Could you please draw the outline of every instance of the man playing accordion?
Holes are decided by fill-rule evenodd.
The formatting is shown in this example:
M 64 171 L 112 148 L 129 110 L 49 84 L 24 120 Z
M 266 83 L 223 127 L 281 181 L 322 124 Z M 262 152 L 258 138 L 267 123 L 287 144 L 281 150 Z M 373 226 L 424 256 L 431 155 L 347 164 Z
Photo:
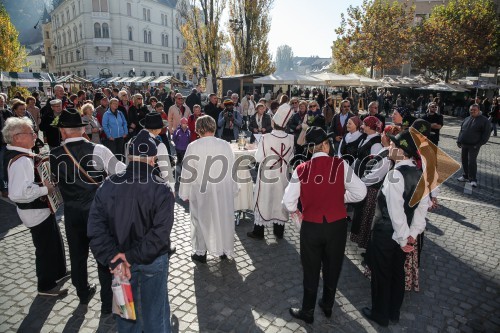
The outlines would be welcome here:
M 54 186 L 46 179 L 42 184 L 39 177 L 35 170 L 35 160 L 37 156 L 32 153 L 31 149 L 35 143 L 36 135 L 28 118 L 10 117 L 6 122 L 2 132 L 7 145 L 3 161 L 6 179 L 8 177 L 9 198 L 16 203 L 18 215 L 25 226 L 29 228 L 32 236 L 35 252 L 36 273 L 38 281 L 38 295 L 53 296 L 67 295 L 67 289 L 59 289 L 57 282 L 67 275 L 64 247 L 59 227 L 54 216 L 49 209 L 47 195 L 52 194 L 55 190 Z

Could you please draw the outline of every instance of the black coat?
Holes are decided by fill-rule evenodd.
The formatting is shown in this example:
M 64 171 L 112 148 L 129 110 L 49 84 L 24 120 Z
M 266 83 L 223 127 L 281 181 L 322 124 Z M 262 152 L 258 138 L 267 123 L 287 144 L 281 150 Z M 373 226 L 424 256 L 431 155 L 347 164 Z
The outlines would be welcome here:
M 60 146 L 62 139 L 60 133 L 59 128 L 51 126 L 51 125 L 55 118 L 54 114 L 51 110 L 50 112 L 44 114 L 41 118 L 41 122 L 39 128 L 43 133 L 49 146 L 53 147 Z
M 126 117 L 129 127 L 131 124 L 135 124 L 134 135 L 137 135 L 143 128 L 141 124 L 140 126 L 140 121 L 144 119 L 146 115 L 149 111 L 146 105 L 142 105 L 142 107 L 138 108 L 134 105 L 129 108 L 128 120 Z
M 110 262 L 116 254 L 120 252 L 125 253 L 127 260 L 130 264 L 150 264 L 158 257 L 167 253 L 170 248 L 170 234 L 174 219 L 174 198 L 171 190 L 161 179 L 148 164 L 140 162 L 131 162 L 124 173 L 110 176 L 97 191 L 89 213 L 87 233 L 90 239 L 90 247 L 95 258 L 103 265 L 112 266 Z
M 201 98 L 199 94 L 195 93 L 190 93 L 192 94 L 188 95 L 185 102 L 186 104 L 190 109 L 192 111 L 195 104 L 197 104 L 201 106 Z
M 355 116 L 352 112 L 348 112 L 347 114 L 347 118 L 342 129 L 343 130 L 339 130 L 340 126 L 340 113 L 335 114 L 332 121 L 330 128 L 329 128 L 328 132 L 333 132 L 335 136 L 339 136 L 343 137 L 347 132 L 346 126 L 349 119 L 351 117 Z
M 272 130 L 272 124 L 270 115 L 266 113 L 263 114 L 262 124 L 262 128 L 266 128 L 266 132 L 263 134 L 270 133 Z M 253 129 L 258 129 L 258 125 L 256 119 L 257 113 L 252 116 L 251 116 L 249 124 L 249 130 L 252 134 L 254 133 Z
M 223 110 L 224 109 L 217 106 L 210 102 L 205 106 L 204 111 L 205 115 L 209 115 L 210 116 L 214 119 L 217 124 L 219 116 L 219 115 Z

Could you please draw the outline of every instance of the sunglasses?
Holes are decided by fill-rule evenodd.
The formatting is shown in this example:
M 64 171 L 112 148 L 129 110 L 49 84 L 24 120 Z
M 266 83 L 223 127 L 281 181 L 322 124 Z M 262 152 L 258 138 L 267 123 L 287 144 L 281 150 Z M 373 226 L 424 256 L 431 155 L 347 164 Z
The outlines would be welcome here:
M 308 107 L 312 108 L 316 108 L 319 106 L 317 105 L 311 105 Z

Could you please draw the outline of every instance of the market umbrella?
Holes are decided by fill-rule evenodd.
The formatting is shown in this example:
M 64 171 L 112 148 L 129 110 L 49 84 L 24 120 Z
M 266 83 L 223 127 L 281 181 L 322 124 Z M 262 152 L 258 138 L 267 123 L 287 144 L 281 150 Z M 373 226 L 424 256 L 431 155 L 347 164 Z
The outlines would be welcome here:
M 325 85 L 325 81 L 313 76 L 298 73 L 294 72 L 285 72 L 287 73 L 274 74 L 254 79 L 253 82 L 255 84 L 280 85 L 315 85 L 319 86 L 321 85 Z

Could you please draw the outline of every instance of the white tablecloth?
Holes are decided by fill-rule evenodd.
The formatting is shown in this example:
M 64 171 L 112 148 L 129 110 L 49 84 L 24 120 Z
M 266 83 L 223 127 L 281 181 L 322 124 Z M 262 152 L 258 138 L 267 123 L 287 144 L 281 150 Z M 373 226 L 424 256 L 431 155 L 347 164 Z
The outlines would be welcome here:
M 235 157 L 235 163 L 237 163 L 239 167 L 237 172 L 239 189 L 238 195 L 234 199 L 234 211 L 253 210 L 253 192 L 254 186 L 250 172 L 251 167 L 250 164 L 256 160 L 250 157 L 254 157 L 257 150 L 256 145 L 251 144 L 247 144 L 247 148 L 244 150 L 239 150 L 238 145 L 235 143 L 231 144 Z

